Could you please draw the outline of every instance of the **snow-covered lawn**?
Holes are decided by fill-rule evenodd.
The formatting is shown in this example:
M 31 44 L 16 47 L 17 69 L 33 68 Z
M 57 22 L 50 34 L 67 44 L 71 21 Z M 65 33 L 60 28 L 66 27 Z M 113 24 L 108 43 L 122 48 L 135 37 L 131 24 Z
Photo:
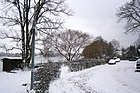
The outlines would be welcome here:
M 16 71 L 16 73 L 10 73 L 4 72 L 0 72 L 0 93 L 28 93 L 26 92 L 27 88 L 30 88 L 28 87 L 22 86 L 22 84 L 29 83 L 30 83 L 30 71 Z
M 128 61 L 120 61 L 122 62 L 115 64 L 117 65 L 107 65 L 109 64 L 94 67 L 92 68 L 77 72 L 67 72 L 66 74 L 66 70 L 63 75 L 61 78 L 51 83 L 50 88 L 50 93 L 140 93 L 140 72 L 135 72 L 135 61 L 132 62 Z
M 135 72 L 135 61 L 120 61 L 122 62 L 115 64 L 117 65 L 109 65 L 107 64 L 98 66 L 88 69 L 76 72 L 70 72 L 66 71 L 69 69 L 66 67 L 62 67 L 61 69 L 62 73 L 61 74 L 61 78 L 52 82 L 51 82 L 49 90 L 50 93 L 140 93 L 140 72 Z M 0 72 L 0 93 L 26 93 L 26 88 L 28 88 L 21 85 L 25 83 L 30 83 L 30 71 L 17 71 L 16 73 L 12 73 Z

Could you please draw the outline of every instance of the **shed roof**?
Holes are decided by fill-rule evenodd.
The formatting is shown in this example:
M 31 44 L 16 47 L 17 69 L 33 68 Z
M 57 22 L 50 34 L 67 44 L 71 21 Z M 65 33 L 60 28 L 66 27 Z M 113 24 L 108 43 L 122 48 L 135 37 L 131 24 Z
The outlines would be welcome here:
M 19 62 L 23 60 L 22 59 L 21 57 L 5 57 L 3 58 L 2 58 L 0 62 L 16 62 L 19 61 Z M 7 60 L 8 61 L 6 61 L 6 60 Z
M 0 58 L 3 59 L 22 59 L 22 57 L 2 57 L 4 58 Z

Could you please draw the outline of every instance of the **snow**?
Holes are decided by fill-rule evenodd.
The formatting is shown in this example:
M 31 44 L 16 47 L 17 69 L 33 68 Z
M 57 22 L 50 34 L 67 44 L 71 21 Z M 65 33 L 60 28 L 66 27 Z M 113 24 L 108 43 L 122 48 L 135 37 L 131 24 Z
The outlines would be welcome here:
M 9 59 L 22 59 L 22 57 L 8 57 L 2 56 L 4 57 L 0 57 L 0 59 L 6 58 Z
M 88 69 L 77 72 L 66 73 L 67 76 L 66 76 L 55 81 L 50 84 L 49 93 L 140 93 L 140 74 L 139 72 L 135 72 L 135 61 L 122 61 L 114 65 L 110 65 L 106 64 L 104 65 L 98 66 Z
M 34 92 L 36 91 L 32 90 L 28 93 L 36 93 Z
M 28 93 L 26 92 L 27 88 L 30 88 L 26 86 L 22 86 L 22 84 L 29 83 L 30 83 L 29 79 L 30 81 L 30 71 L 16 71 L 12 73 L 2 72 L 0 72 L 0 93 Z
M 60 74 L 60 78 L 65 78 L 70 72 L 69 71 L 69 67 L 67 66 L 62 65 L 60 69 L 61 73 Z
M 94 67 L 80 71 L 76 72 L 69 72 L 69 68 L 66 66 L 62 66 L 60 70 L 61 70 L 60 78 L 52 82 L 51 83 L 49 89 L 49 93 L 140 93 L 140 72 L 135 72 L 135 66 L 136 62 L 134 61 L 122 61 L 118 63 L 117 63 L 114 65 L 109 65 L 107 64 Z M 27 88 L 28 90 L 30 86 L 22 86 L 22 84 L 29 84 L 30 82 L 30 71 L 16 71 L 12 73 L 2 72 L 0 72 L 0 93 L 27 93 Z M 28 93 L 35 93 L 33 90 Z

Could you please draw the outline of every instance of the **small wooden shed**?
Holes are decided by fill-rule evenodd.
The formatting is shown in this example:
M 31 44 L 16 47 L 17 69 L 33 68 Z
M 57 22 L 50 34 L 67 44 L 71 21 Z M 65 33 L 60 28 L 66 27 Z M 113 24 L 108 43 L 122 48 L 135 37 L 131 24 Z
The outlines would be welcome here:
M 23 65 L 22 58 L 18 57 L 8 57 L 1 59 L 1 61 L 3 63 L 1 63 L 3 67 L 2 66 L 3 71 L 8 71 L 8 72 L 15 69 L 20 68 L 22 68 L 22 63 Z

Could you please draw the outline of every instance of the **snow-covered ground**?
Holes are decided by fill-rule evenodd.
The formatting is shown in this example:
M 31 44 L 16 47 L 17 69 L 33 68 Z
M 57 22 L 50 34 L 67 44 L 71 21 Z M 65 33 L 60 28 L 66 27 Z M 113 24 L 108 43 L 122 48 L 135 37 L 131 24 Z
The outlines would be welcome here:
M 16 71 L 12 73 L 2 72 L 0 72 L 0 93 L 28 93 L 26 92 L 27 88 L 30 88 L 28 87 L 22 86 L 22 84 L 28 83 L 29 85 L 30 81 L 30 71 Z
M 84 70 L 77 72 L 67 72 L 65 71 L 61 73 L 64 73 L 62 77 L 61 75 L 61 78 L 51 83 L 49 91 L 51 93 L 140 93 L 140 72 L 135 72 L 135 61 L 132 62 L 128 61 L 120 61 L 122 62 L 115 64 L 117 65 L 107 65 L 109 64 L 94 67 L 89 69 Z M 67 69 L 66 66 L 65 68 Z
M 77 72 L 69 72 L 67 67 L 63 67 L 63 65 L 61 69 L 62 72 L 60 76 L 61 76 L 61 78 L 57 80 L 52 82 L 50 85 L 49 92 L 52 93 L 140 93 L 140 72 L 135 72 L 135 61 L 120 61 L 122 62 L 115 64 L 117 65 L 110 65 L 106 64 L 104 65 L 98 66 L 84 70 Z M 12 73 L 0 72 L 0 93 L 27 93 L 26 90 L 27 87 L 22 86 L 22 84 L 26 83 L 30 83 L 30 71 L 17 71 L 16 73 Z

